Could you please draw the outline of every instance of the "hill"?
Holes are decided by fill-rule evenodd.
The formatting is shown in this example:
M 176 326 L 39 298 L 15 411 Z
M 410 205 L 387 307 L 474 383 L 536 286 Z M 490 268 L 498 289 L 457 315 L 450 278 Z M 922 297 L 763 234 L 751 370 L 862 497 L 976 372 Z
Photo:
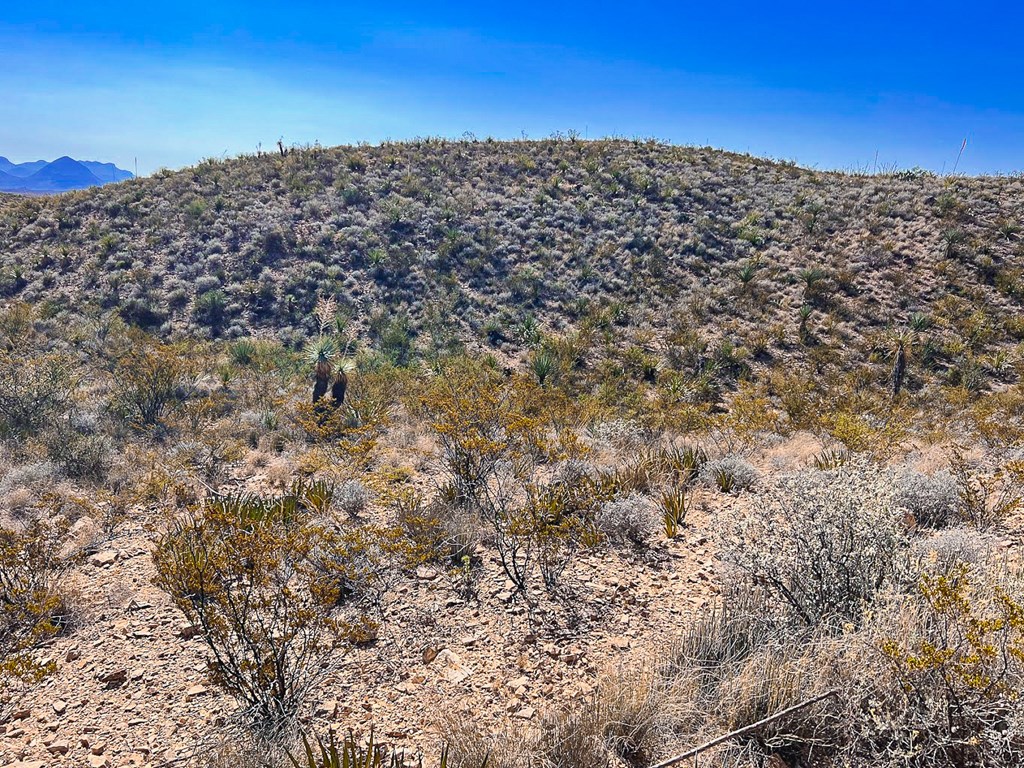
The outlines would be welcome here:
M 0 197 L 0 767 L 52 765 L 322 766 L 314 741 L 351 736 L 344 763 L 374 764 L 359 752 L 371 738 L 428 766 L 651 768 L 697 748 L 704 764 L 748 768 L 1024 765 L 1024 560 L 1024 350 L 1021 179 L 825 173 L 740 155 L 635 141 L 530 142 L 425 141 L 246 157 L 55 197 Z
M 15 164 L 6 158 L 0 157 L 0 169 L 17 178 L 25 178 L 32 175 L 46 166 L 49 162 L 41 160 Z
M 824 366 L 831 355 L 868 362 L 889 330 L 923 322 L 955 338 L 969 338 L 973 359 L 1024 339 L 1020 313 L 1022 296 L 1024 184 L 1020 178 L 941 178 L 919 171 L 870 176 L 824 172 L 717 151 L 632 141 L 428 142 L 307 150 L 213 162 L 147 179 L 61 197 L 7 202 L 0 214 L 0 290 L 10 298 L 49 302 L 55 312 L 82 312 L 89 304 L 166 335 L 197 332 L 230 337 L 267 333 L 296 346 L 312 332 L 312 309 L 319 295 L 334 295 L 372 344 L 402 343 L 423 353 L 458 342 L 516 357 L 537 328 L 557 334 L 582 325 L 609 325 L 619 341 L 630 339 L 696 377 L 724 346 L 747 365 L 798 360 Z M 955 359 L 938 355 L 935 365 L 947 375 L 960 376 Z

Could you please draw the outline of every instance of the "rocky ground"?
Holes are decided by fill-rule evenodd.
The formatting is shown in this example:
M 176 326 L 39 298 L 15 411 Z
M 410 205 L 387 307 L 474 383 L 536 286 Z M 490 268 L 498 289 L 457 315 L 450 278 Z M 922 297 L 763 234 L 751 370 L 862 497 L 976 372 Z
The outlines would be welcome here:
M 712 605 L 716 590 L 716 564 L 708 537 L 701 532 L 707 511 L 695 510 L 692 527 L 674 541 L 655 541 L 646 549 L 604 549 L 579 559 L 567 581 L 570 592 L 533 627 L 521 601 L 515 601 L 497 558 L 487 551 L 475 599 L 462 599 L 448 574 L 425 566 L 392 594 L 380 639 L 373 645 L 335 658 L 305 716 L 305 725 L 322 734 L 332 727 L 366 736 L 372 727 L 377 738 L 409 753 L 437 750 L 438 726 L 442 716 L 471 715 L 478 722 L 498 728 L 510 720 L 532 721 L 545 709 L 589 695 L 601 673 L 619 664 L 635 664 L 654 649 L 665 646 L 695 613 Z M 110 541 L 74 574 L 79 627 L 46 650 L 60 664 L 58 672 L 21 697 L 13 718 L 0 728 L 0 766 L 11 767 L 171 765 L 186 764 L 196 753 L 213 747 L 231 721 L 235 701 L 213 689 L 205 674 L 205 645 L 163 593 L 152 585 L 151 537 L 141 524 Z M 736 502 L 725 497 L 714 499 L 713 507 Z

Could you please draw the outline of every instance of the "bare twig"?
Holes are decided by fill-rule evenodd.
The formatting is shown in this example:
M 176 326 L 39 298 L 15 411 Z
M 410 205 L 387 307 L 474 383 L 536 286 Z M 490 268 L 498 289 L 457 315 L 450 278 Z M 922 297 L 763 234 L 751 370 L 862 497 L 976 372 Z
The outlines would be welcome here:
M 794 712 L 831 697 L 838 695 L 838 691 L 832 690 L 787 708 L 756 722 L 725 734 L 677 756 L 670 758 L 651 767 L 652 768 L 665 768 L 677 764 L 686 759 L 694 757 L 710 748 L 729 740 L 754 731 L 763 726 Z

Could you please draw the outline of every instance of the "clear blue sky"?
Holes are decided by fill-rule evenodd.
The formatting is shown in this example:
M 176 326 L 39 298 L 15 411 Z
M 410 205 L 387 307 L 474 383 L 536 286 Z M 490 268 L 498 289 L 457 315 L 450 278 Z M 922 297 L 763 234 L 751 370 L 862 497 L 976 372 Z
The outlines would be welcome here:
M 4 2 L 0 12 L 0 153 L 18 162 L 65 155 L 116 162 L 129 170 L 137 156 L 141 173 L 271 146 L 276 142 L 333 144 L 472 132 L 480 137 L 541 137 L 573 129 L 591 137 L 606 135 L 643 136 L 770 156 L 821 168 L 870 168 L 876 163 L 950 170 L 964 137 L 970 140 L 959 169 L 973 174 L 1024 171 L 1024 9 L 1019 3 L 789 2 L 625 2 L 606 4 L 521 0 L 515 3 L 308 2 L 79 2 Z

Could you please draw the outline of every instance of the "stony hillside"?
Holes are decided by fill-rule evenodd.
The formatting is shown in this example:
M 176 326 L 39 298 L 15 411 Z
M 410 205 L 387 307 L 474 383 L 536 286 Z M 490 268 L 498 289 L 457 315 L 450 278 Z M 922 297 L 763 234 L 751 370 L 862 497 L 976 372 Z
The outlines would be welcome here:
M 472 768 L 651 768 L 697 749 L 701 764 L 728 768 L 915 768 L 1024 765 L 1024 316 L 1024 179 L 939 177 L 916 172 L 865 177 L 825 173 L 719 152 L 634 142 L 558 140 L 513 143 L 428 141 L 246 157 L 58 197 L 0 201 L 0 768 L 160 766 L 288 768 L 345 765 Z M 303 750 L 303 739 L 346 739 L 349 763 Z M 393 751 L 381 762 L 365 757 L 372 739 Z
M 459 142 L 428 140 L 377 146 L 293 149 L 286 154 L 242 157 L 58 198 L 5 199 L 0 210 L 0 292 L 9 298 L 46 302 L 52 313 L 116 309 L 127 321 L 164 334 L 191 332 L 233 337 L 265 332 L 290 344 L 302 341 L 311 329 L 311 311 L 318 296 L 334 294 L 380 347 L 406 331 L 422 351 L 458 340 L 515 350 L 535 324 L 554 332 L 581 321 L 613 322 L 623 329 L 698 330 L 769 359 L 787 352 L 797 327 L 843 347 L 864 345 L 871 332 L 907 324 L 916 312 L 950 324 L 973 318 L 991 341 L 1015 341 L 1024 331 L 1016 318 L 1022 295 L 1024 183 L 1020 178 L 942 178 L 916 171 L 872 176 L 820 172 L 737 154 L 633 141 Z

